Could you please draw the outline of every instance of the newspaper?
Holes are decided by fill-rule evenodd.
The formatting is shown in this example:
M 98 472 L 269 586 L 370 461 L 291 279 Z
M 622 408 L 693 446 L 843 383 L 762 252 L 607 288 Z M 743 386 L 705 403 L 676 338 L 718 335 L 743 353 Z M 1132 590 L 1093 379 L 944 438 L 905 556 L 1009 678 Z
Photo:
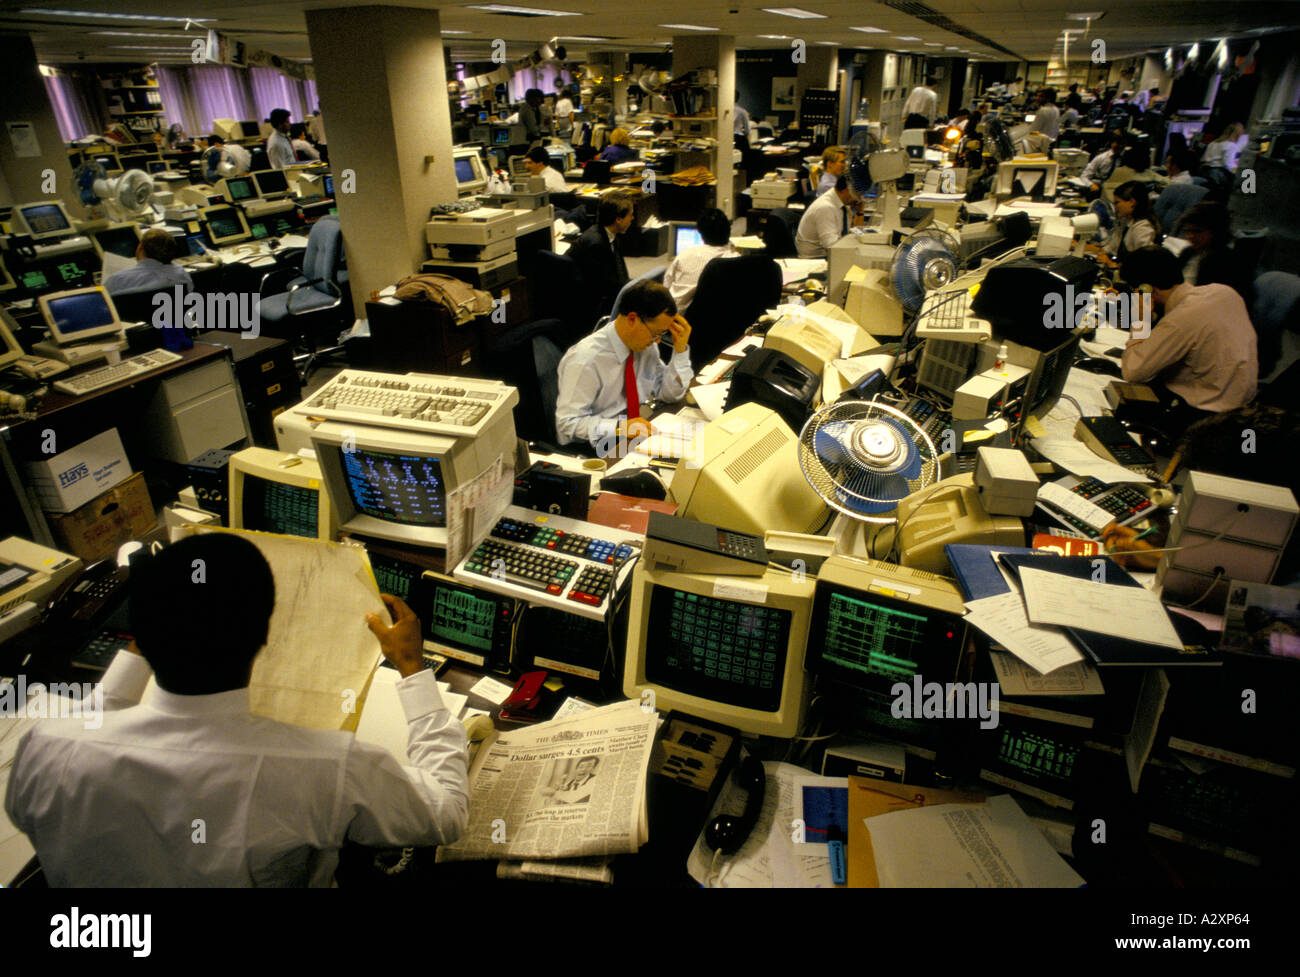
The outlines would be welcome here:
M 482 744 L 470 773 L 469 824 L 458 843 L 438 849 L 438 860 L 487 859 L 536 860 L 602 856 L 636 851 L 649 838 L 645 802 L 648 766 L 656 729 L 657 713 L 642 710 L 639 703 L 629 700 L 525 729 L 507 732 Z

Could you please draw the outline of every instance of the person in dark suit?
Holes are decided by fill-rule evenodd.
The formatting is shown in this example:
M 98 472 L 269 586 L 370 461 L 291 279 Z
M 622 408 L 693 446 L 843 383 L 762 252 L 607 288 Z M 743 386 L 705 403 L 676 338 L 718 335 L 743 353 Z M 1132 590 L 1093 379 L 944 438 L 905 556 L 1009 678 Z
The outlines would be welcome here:
M 594 319 L 609 314 L 619 291 L 629 278 L 625 261 L 618 245 L 618 238 L 630 228 L 635 218 L 631 202 L 625 194 L 610 193 L 603 198 L 598 206 L 596 226 L 588 228 L 571 247 L 569 254 L 576 262 L 591 300 Z

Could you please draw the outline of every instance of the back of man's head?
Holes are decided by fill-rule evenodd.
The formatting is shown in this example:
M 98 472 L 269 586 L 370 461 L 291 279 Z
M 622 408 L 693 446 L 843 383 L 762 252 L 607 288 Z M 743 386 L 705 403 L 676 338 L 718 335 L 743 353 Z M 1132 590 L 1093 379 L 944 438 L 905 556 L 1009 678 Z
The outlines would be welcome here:
M 1046 103 L 1052 104 L 1056 102 L 1057 93 L 1055 88 L 1049 87 L 1042 90 L 1043 97 Z
M 930 75 L 925 76 L 925 87 L 933 87 L 937 84 L 938 80 L 936 76 Z
M 631 209 L 631 202 L 626 196 L 620 193 L 611 193 L 602 198 L 597 208 L 597 220 L 600 226 L 607 227 L 615 223 L 615 221 L 625 216 Z
M 273 128 L 277 128 L 289 120 L 291 114 L 287 109 L 277 108 L 271 111 L 268 120 Z
M 224 533 L 209 533 L 186 538 L 154 555 L 133 560 L 130 585 L 130 623 L 137 645 L 152 668 L 160 688 L 179 695 L 201 695 L 245 687 L 253 660 L 266 641 L 275 600 L 275 586 L 271 570 L 261 552 L 247 539 Z
M 526 157 L 529 161 L 545 165 L 549 165 L 550 161 L 550 156 L 544 148 L 538 146 L 532 148 L 527 152 Z
M 215 146 L 224 145 L 225 139 L 218 134 L 214 134 L 209 137 L 208 141 L 210 146 Z
M 697 221 L 697 227 L 705 244 L 716 246 L 726 245 L 730 239 L 731 223 L 722 210 L 715 208 L 707 208 L 701 214 Z
M 171 262 L 179 253 L 179 248 L 174 237 L 169 233 L 160 229 L 150 229 L 144 233 L 141 239 L 141 246 L 146 257 L 151 258 L 164 264 Z
M 1129 253 L 1122 263 L 1121 274 L 1125 283 L 1134 289 L 1145 284 L 1164 291 L 1170 289 L 1183 281 L 1183 277 L 1179 262 L 1172 252 L 1163 247 L 1153 245 L 1138 249 Z
M 654 320 L 664 313 L 675 316 L 678 310 L 676 303 L 668 289 L 660 283 L 647 279 L 631 283 L 621 294 L 615 314 L 619 317 L 634 313 L 643 321 Z

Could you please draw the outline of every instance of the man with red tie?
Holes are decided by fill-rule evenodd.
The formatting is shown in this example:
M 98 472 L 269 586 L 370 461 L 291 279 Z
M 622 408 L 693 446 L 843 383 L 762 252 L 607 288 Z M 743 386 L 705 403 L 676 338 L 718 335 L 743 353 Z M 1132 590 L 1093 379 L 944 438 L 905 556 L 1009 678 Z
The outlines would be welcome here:
M 560 443 L 587 442 L 601 456 L 613 454 L 618 444 L 650 434 L 645 406 L 654 401 L 673 402 L 682 400 L 693 376 L 689 352 L 690 324 L 679 314 L 669 289 L 654 281 L 636 282 L 623 292 L 614 319 L 569 349 L 559 364 L 556 415 L 557 438 Z M 658 347 L 660 342 L 671 342 L 673 353 L 667 364 L 662 361 Z

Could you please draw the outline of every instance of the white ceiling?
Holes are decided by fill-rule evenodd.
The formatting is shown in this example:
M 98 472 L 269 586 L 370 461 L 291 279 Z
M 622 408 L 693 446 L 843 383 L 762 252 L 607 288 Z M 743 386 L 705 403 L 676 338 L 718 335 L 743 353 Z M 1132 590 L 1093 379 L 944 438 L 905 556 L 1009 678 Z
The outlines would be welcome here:
M 818 19 L 795 19 L 761 10 L 791 0 L 723 0 L 661 0 L 634 4 L 605 0 L 553 0 L 553 8 L 575 12 L 577 16 L 549 17 L 506 16 L 468 9 L 471 0 L 403 0 L 402 6 L 440 9 L 443 31 L 469 31 L 444 37 L 455 60 L 487 59 L 491 40 L 505 38 L 511 58 L 527 53 L 554 35 L 609 37 L 605 42 L 565 41 L 571 60 L 590 50 L 626 49 L 649 50 L 661 46 L 675 31 L 660 24 L 685 23 L 714 27 L 736 38 L 737 49 L 788 48 L 792 40 L 760 38 L 764 33 L 852 47 L 993 60 L 1046 60 L 1060 49 L 1062 30 L 1082 32 L 1071 44 L 1071 60 L 1090 51 L 1093 38 L 1105 40 L 1109 60 L 1153 49 L 1255 31 L 1300 27 L 1300 0 L 1270 3 L 1246 3 L 1233 0 L 959 0 L 796 0 L 803 9 L 826 16 Z M 310 60 L 303 9 L 377 5 L 371 0 L 245 0 L 0 0 L 0 29 L 30 30 L 41 61 L 145 61 L 185 58 L 196 32 L 184 32 L 183 17 L 210 18 L 202 24 L 284 57 Z M 1089 11 L 1104 13 L 1091 26 L 1066 14 Z M 174 22 L 121 19 L 126 13 L 176 18 Z M 119 15 L 108 20 L 68 16 L 68 11 Z M 517 5 L 545 9 L 552 0 L 515 0 Z M 159 34 L 154 37 L 107 35 L 102 31 Z M 884 33 L 867 34 L 851 27 L 879 27 Z M 36 9 L 65 12 L 39 16 L 26 12 Z

